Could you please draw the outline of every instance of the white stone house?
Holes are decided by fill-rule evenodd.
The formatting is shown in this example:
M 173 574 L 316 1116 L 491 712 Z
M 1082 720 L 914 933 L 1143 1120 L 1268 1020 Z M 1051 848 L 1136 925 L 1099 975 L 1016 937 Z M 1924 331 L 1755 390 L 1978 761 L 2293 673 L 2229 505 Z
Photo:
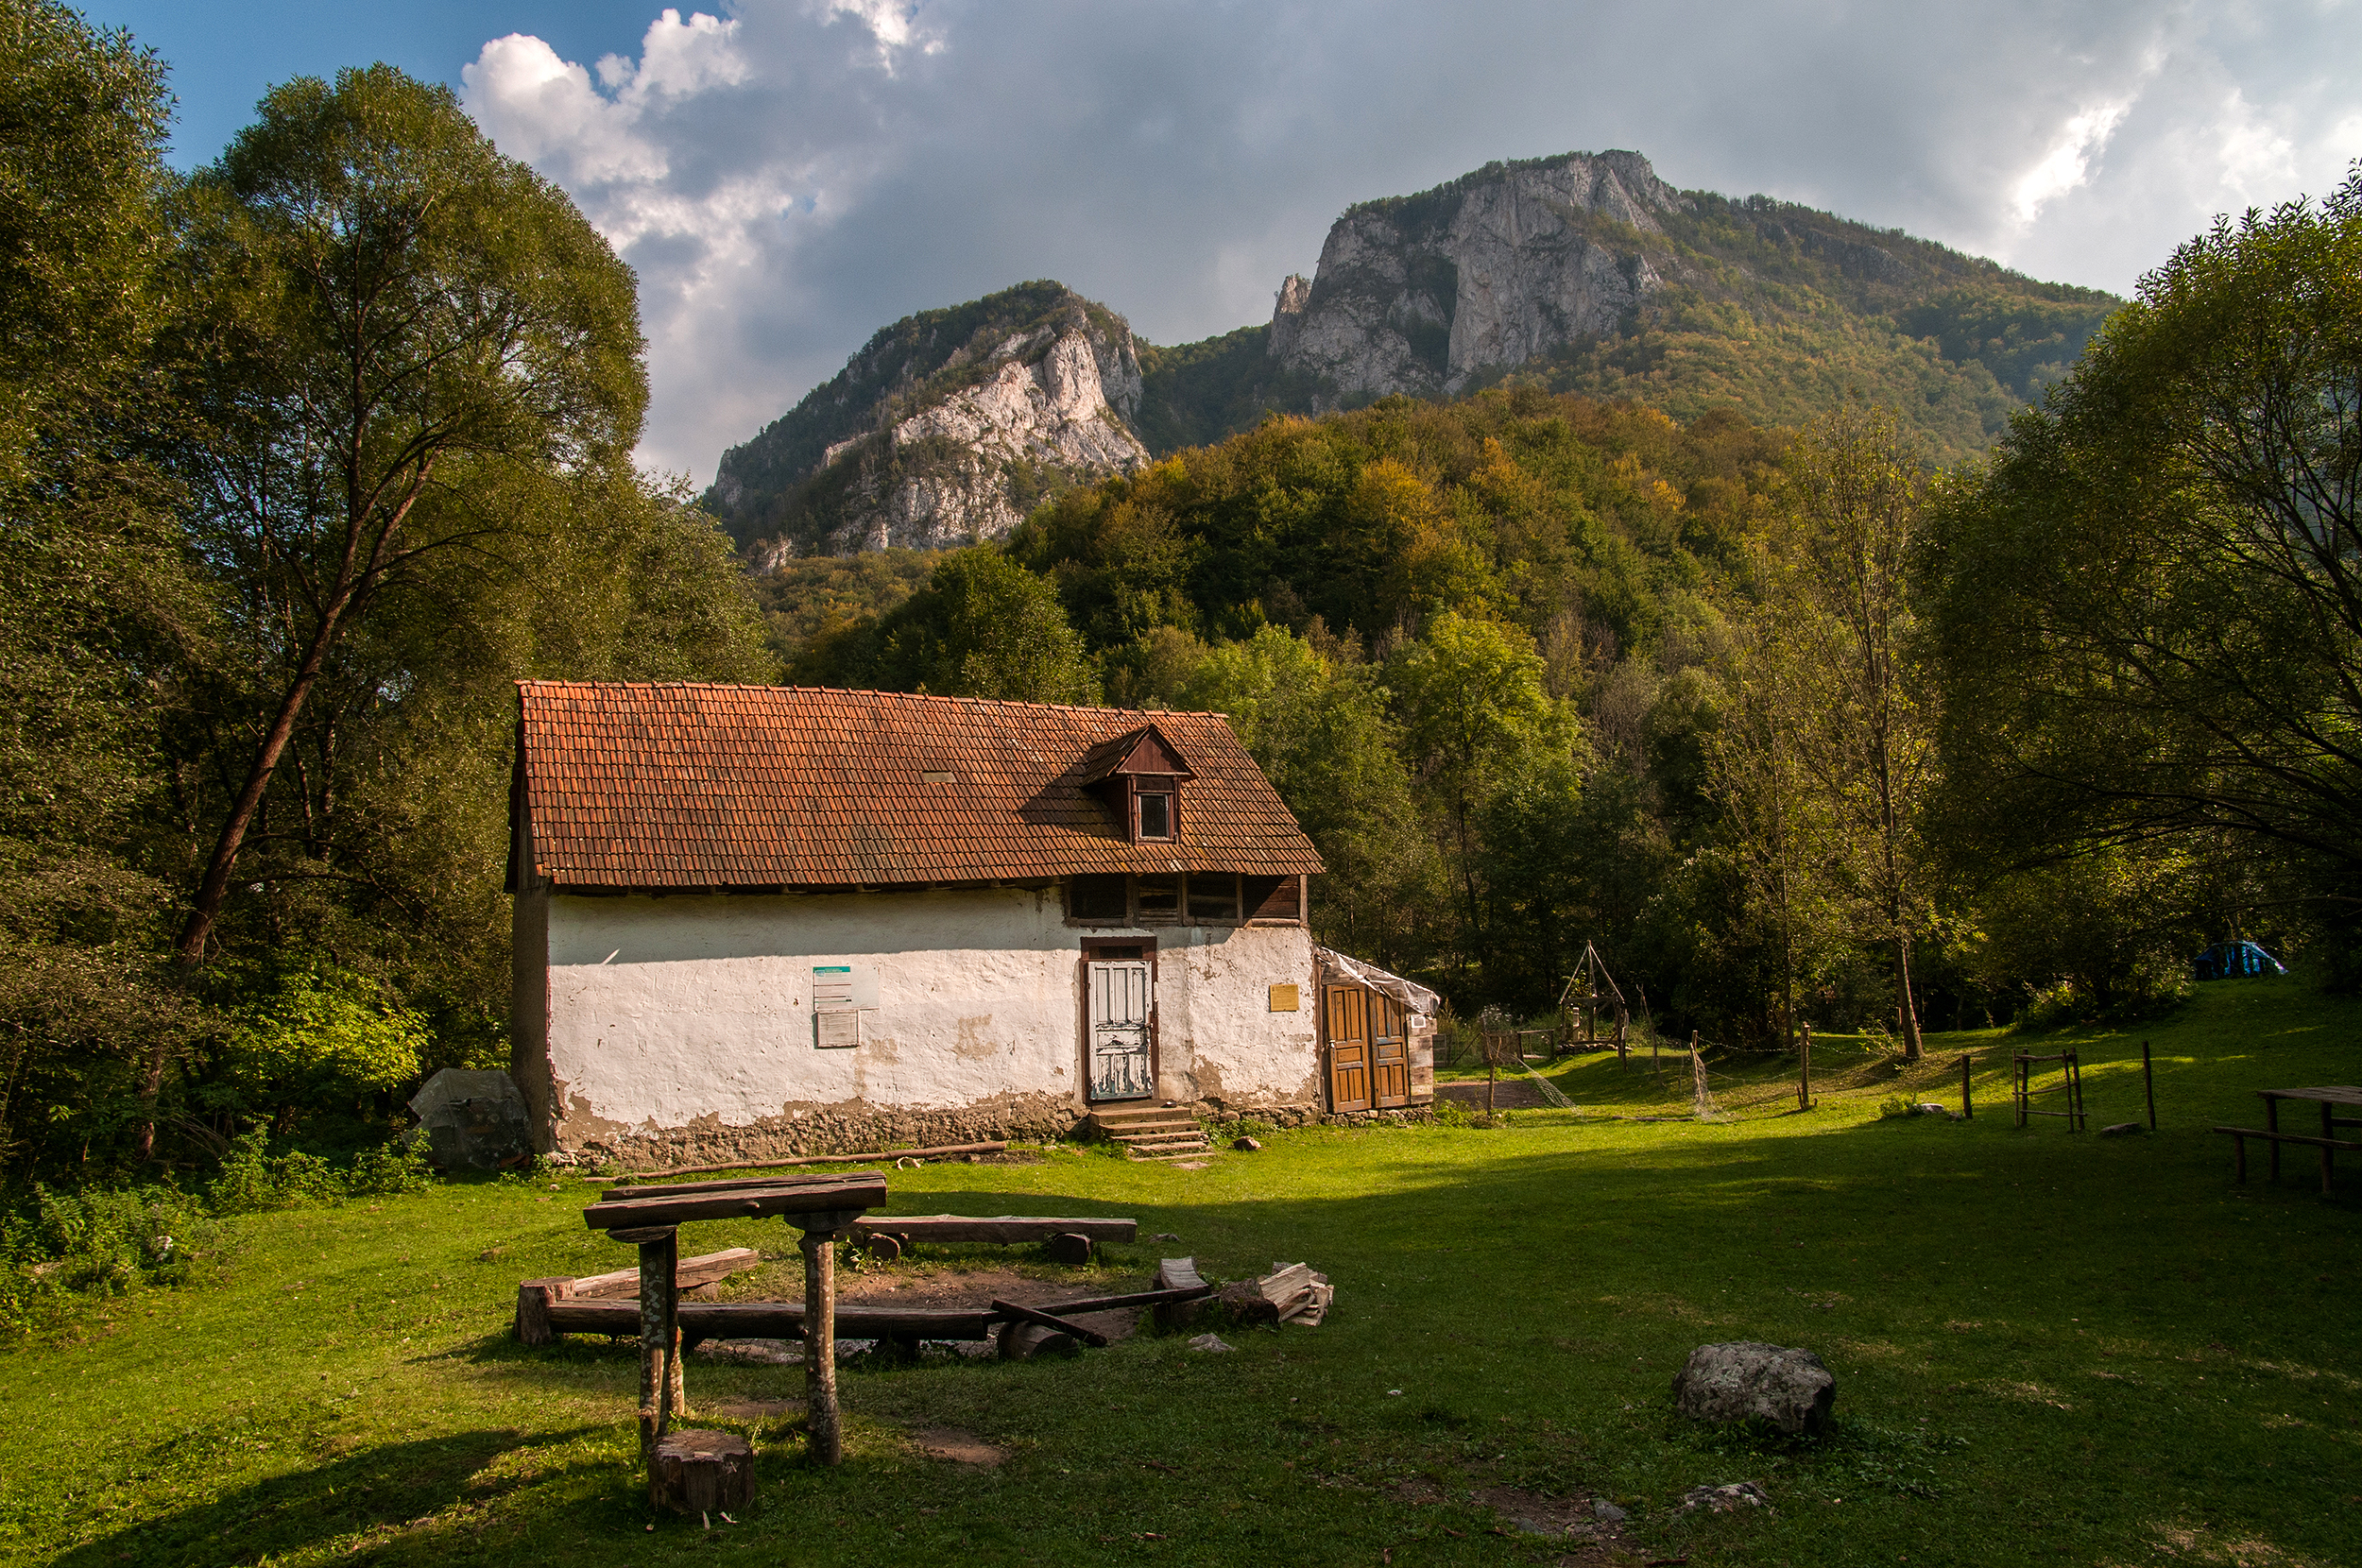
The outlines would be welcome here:
M 1343 1097 L 1326 1070 L 1326 1012 L 1368 1034 L 1412 1034 L 1416 1014 L 1323 998 L 1342 981 L 1318 957 L 1303 917 L 1319 857 L 1223 717 L 798 688 L 524 682 L 511 806 L 515 948 L 512 1066 L 544 1152 L 668 1163 L 1066 1132 L 1093 1111 L 1172 1102 L 1219 1116 L 1260 1112 L 1289 1122 L 1426 1099 L 1425 1063 L 1374 1071 L 1383 1040 L 1346 1040 Z

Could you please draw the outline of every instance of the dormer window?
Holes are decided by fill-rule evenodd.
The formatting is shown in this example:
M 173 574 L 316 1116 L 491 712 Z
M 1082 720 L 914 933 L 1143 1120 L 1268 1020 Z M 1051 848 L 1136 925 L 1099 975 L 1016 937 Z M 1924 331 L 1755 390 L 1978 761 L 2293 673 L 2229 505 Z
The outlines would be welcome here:
M 1133 844 L 1172 844 L 1182 840 L 1182 797 L 1186 784 L 1196 776 L 1187 761 L 1154 724 L 1098 743 L 1082 760 L 1078 783 L 1108 806 L 1115 827 Z
M 1143 788 L 1138 795 L 1138 838 L 1142 841 L 1171 841 L 1173 837 L 1173 794 L 1169 791 L 1152 791 Z

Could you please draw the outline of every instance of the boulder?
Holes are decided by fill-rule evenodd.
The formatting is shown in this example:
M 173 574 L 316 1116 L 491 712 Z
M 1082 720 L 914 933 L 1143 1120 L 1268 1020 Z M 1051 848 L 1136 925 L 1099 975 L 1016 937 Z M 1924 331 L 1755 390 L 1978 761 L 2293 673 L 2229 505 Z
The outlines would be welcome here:
M 529 1113 L 525 1099 L 505 1071 L 448 1068 L 436 1073 L 409 1102 L 409 1109 L 419 1118 L 434 1164 L 445 1171 L 466 1168 L 490 1170 L 530 1160 L 532 1152 Z
M 1677 1410 L 1689 1419 L 1719 1423 L 1758 1418 L 1790 1435 L 1816 1434 L 1825 1425 L 1835 1400 L 1836 1381 L 1817 1355 L 1808 1351 L 1744 1341 L 1698 1346 L 1672 1383 Z

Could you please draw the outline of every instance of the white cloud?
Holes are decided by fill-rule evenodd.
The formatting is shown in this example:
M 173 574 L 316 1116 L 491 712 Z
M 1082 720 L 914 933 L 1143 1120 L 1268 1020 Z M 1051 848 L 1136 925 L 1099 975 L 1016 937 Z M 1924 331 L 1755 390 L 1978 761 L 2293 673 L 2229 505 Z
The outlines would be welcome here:
M 720 0 L 717 15 L 663 10 L 637 44 L 586 70 L 530 36 L 494 39 L 462 73 L 466 103 L 497 144 L 562 184 L 640 273 L 656 395 L 644 456 L 708 479 L 721 452 L 775 418 L 892 319 L 1036 277 L 1055 277 L 1122 312 L 1153 341 L 1182 342 L 1265 318 L 1279 278 L 1312 266 L 1330 221 L 1349 202 L 1418 190 L 1496 159 L 1636 146 L 1674 183 L 1741 195 L 1762 190 L 1998 257 L 2038 276 L 2124 290 L 2218 211 L 2327 190 L 2362 145 L 2361 9 L 2302 1 L 1993 0 L 1978 8 L 1833 6 L 1826 0 L 1637 8 L 1593 0 L 1489 0 L 1461 8 L 1365 0 Z
M 2069 120 L 2048 153 L 2016 183 L 2011 203 L 2019 225 L 2029 225 L 2046 203 L 2086 183 L 2093 161 L 2101 152 L 2131 107 L 2129 99 L 2089 109 Z

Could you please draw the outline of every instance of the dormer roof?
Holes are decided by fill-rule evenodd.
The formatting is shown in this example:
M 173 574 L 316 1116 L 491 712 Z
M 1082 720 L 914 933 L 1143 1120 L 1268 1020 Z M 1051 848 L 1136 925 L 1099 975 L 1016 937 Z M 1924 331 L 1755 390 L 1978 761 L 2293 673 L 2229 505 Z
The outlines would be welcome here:
M 1120 775 L 1155 775 L 1192 779 L 1196 776 L 1177 747 L 1166 737 L 1154 722 L 1093 745 L 1085 755 L 1078 781 L 1085 789 Z

